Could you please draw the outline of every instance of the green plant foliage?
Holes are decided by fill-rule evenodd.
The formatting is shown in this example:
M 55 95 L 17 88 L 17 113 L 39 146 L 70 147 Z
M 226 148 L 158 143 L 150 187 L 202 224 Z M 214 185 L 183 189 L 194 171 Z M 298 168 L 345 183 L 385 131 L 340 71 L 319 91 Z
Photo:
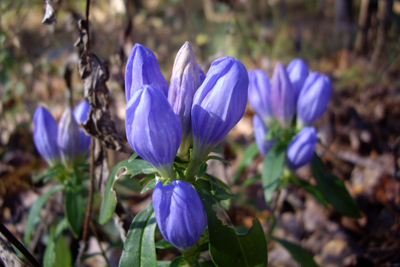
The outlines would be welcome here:
M 274 237 L 271 238 L 274 240 L 284 247 L 292 256 L 294 260 L 295 260 L 302 265 L 300 266 L 309 267 L 318 267 L 318 266 L 315 262 L 311 254 L 306 250 L 300 246 L 291 242 L 281 239 Z
M 272 198 L 272 194 L 278 185 L 284 164 L 286 152 L 286 147 L 281 146 L 280 144 L 275 144 L 270 150 L 265 157 L 263 162 L 262 177 L 261 175 L 262 180 L 262 184 L 264 193 L 264 197 L 267 205 L 270 205 Z
M 119 264 L 120 267 L 149 267 L 158 266 L 156 257 L 155 248 L 154 234 L 156 226 L 156 222 L 155 215 L 153 208 L 152 202 L 150 202 L 146 208 L 138 214 L 136 216 L 133 220 L 129 230 L 125 241 L 123 250 Z
M 349 193 L 346 188 L 344 182 L 334 175 L 330 173 L 324 173 L 324 165 L 322 161 L 315 153 L 311 162 L 311 166 L 314 178 L 316 181 L 316 186 L 322 194 L 326 201 L 331 204 L 338 212 L 346 216 L 356 218 L 360 218 L 362 217 L 359 211 L 358 205 L 354 199 Z

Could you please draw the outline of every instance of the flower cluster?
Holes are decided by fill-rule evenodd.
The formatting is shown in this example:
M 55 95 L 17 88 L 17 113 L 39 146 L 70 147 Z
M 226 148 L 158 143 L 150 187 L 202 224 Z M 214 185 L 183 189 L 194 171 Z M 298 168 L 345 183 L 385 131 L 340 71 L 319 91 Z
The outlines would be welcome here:
M 35 111 L 33 119 L 34 126 L 33 139 L 35 146 L 39 153 L 47 162 L 51 166 L 61 162 L 67 167 L 70 168 L 84 159 L 90 145 L 91 139 L 78 124 L 87 120 L 88 113 L 90 106 L 88 102 L 82 100 L 76 107 L 73 112 L 68 107 L 63 113 L 58 125 L 49 111 L 44 106 L 39 106 Z
M 286 166 L 290 169 L 294 170 L 308 163 L 312 158 L 317 140 L 317 136 L 316 129 L 311 126 L 314 121 L 323 114 L 327 107 L 331 93 L 331 82 L 327 76 L 316 72 L 309 73 L 309 69 L 304 61 L 300 59 L 295 59 L 286 67 L 281 63 L 277 63 L 274 70 L 271 83 L 267 75 L 261 70 L 249 71 L 249 101 L 256 113 L 253 119 L 253 125 L 255 129 L 255 136 L 257 145 L 262 155 L 265 156 L 275 143 L 279 140 L 287 141 Z M 297 131 L 297 135 L 293 136 Z
M 175 60 L 169 87 L 161 72 L 156 58 L 152 51 L 138 43 L 134 46 L 128 58 L 125 76 L 127 106 L 126 111 L 126 131 L 128 142 L 137 154 L 154 166 L 161 177 L 153 192 L 153 205 L 160 230 L 165 239 L 177 247 L 184 250 L 196 244 L 205 228 L 207 219 L 201 200 L 192 185 L 185 181 L 192 181 L 196 173 L 190 166 L 196 166 L 207 159 L 210 152 L 217 146 L 244 114 L 247 100 L 248 77 L 246 69 L 242 63 L 233 57 L 222 57 L 213 62 L 206 76 L 197 63 L 191 46 L 187 41 L 179 51 Z M 186 168 L 185 177 L 179 176 L 180 180 L 176 180 L 176 171 L 173 166 L 176 156 L 190 163 L 181 165 L 180 168 Z

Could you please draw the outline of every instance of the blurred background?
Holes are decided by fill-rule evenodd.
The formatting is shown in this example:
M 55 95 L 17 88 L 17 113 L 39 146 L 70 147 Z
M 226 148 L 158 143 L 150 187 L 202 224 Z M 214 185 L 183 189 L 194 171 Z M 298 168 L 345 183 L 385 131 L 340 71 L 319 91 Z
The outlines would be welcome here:
M 350 219 L 320 205 L 303 190 L 289 186 L 284 189 L 279 206 L 279 219 L 275 235 L 300 244 L 314 255 L 314 259 L 322 266 L 400 266 L 400 174 L 398 170 L 400 133 L 400 1 L 386 0 L 208 0 L 199 1 L 179 0 L 92 0 L 90 11 L 90 36 L 92 52 L 104 60 L 110 70 L 110 79 L 107 83 L 110 91 L 110 110 L 120 135 L 125 138 L 124 121 L 125 115 L 124 70 L 127 57 L 135 42 L 150 48 L 156 55 L 164 75 L 169 82 L 175 55 L 185 41 L 189 41 L 205 73 L 215 58 L 227 55 L 237 57 L 248 69 L 261 68 L 270 75 L 277 61 L 287 64 L 294 58 L 303 58 L 312 70 L 327 74 L 333 83 L 333 92 L 328 111 L 316 122 L 322 144 L 316 148 L 330 170 L 344 180 L 349 191 L 356 199 L 363 215 L 362 219 Z M 0 8 L 0 219 L 18 238 L 23 234 L 27 211 L 32 202 L 46 189 L 32 183 L 32 177 L 43 172 L 47 166 L 36 151 L 32 141 L 32 114 L 39 104 L 46 106 L 58 120 L 69 103 L 69 92 L 64 77 L 67 69 L 72 69 L 71 87 L 74 105 L 83 99 L 83 85 L 77 70 L 79 55 L 74 45 L 78 37 L 77 21 L 85 16 L 86 1 L 68 0 L 51 1 L 57 22 L 52 25 L 41 24 L 47 3 L 37 0 L 1 0 Z M 246 147 L 253 141 L 251 120 L 254 113 L 249 107 L 244 117 L 234 129 L 223 144 L 225 158 L 231 162 L 232 167 L 216 163 L 209 164 L 217 176 L 229 182 Z M 235 225 L 250 226 L 254 215 L 265 221 L 268 217 L 268 209 L 265 205 L 260 184 L 256 184 L 243 188 L 233 186 L 232 191 L 239 196 L 232 204 L 229 213 Z M 146 206 L 149 194 L 140 195 L 125 189 L 121 193 L 128 227 L 133 216 Z M 284 249 L 271 240 L 268 244 L 270 266 L 298 266 Z M 262 159 L 260 155 L 238 178 L 239 184 L 259 172 Z M 129 155 L 109 151 L 110 170 L 120 159 L 127 159 Z M 38 245 L 31 248 L 39 259 L 46 241 L 36 240 Z M 298 177 L 309 178 L 312 174 L 307 166 L 297 170 Z M 167 259 L 178 252 L 172 249 L 159 253 L 159 259 Z M 90 266 L 100 266 L 104 263 L 94 261 L 86 263 Z M 118 248 L 113 257 L 117 263 L 118 259 Z

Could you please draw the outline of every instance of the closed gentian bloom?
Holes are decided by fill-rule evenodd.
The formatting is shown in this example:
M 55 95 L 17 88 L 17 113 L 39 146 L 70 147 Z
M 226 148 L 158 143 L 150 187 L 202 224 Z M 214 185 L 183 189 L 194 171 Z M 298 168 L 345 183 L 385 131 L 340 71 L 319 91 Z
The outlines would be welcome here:
M 253 125 L 255 133 L 255 138 L 257 146 L 261 154 L 265 157 L 265 156 L 272 147 L 274 143 L 274 140 L 266 140 L 266 136 L 268 132 L 268 128 L 267 128 L 262 120 L 258 115 L 254 115 L 253 118 Z
M 55 120 L 51 114 L 45 107 L 39 106 L 36 110 L 33 117 L 34 128 L 33 135 L 33 140 L 36 148 L 39 153 L 47 162 L 50 166 L 55 164 L 60 160 L 60 156 L 58 147 L 57 142 L 58 128 L 57 124 Z
M 79 126 L 76 121 L 75 117 L 72 112 L 69 106 L 63 113 L 59 123 L 59 128 L 58 132 L 57 141 L 60 152 L 61 158 L 65 166 L 72 167 L 80 153 L 80 141 Z
M 86 101 L 81 101 L 75 108 L 73 112 L 76 120 L 78 123 L 83 123 L 87 121 L 88 117 L 88 113 L 90 109 L 90 104 Z M 81 154 L 85 154 L 88 150 L 90 146 L 91 140 L 91 136 L 86 134 L 82 127 L 79 127 L 79 136 L 80 141 L 79 146 Z
M 308 77 L 309 71 L 307 64 L 301 59 L 293 59 L 289 64 L 287 68 L 288 75 L 293 87 L 294 92 L 296 101 L 294 102 L 297 102 L 298 97 L 307 77 Z
M 160 90 L 167 96 L 168 90 L 168 85 L 164 77 L 161 72 L 157 59 L 153 52 L 149 49 L 139 44 L 135 44 L 131 51 L 127 61 L 125 73 L 125 93 L 127 104 L 134 93 L 142 87 L 143 85 L 148 84 L 152 85 Z
M 266 124 L 269 124 L 273 118 L 272 108 L 271 103 L 271 86 L 270 81 L 267 75 L 264 71 L 259 69 L 248 72 L 249 78 L 249 82 L 248 97 L 250 105 Z
M 178 154 L 181 157 L 185 157 L 188 153 L 189 149 L 192 145 L 193 141 L 192 135 L 191 112 L 193 97 L 200 84 L 200 79 L 198 67 L 193 50 L 190 44 L 187 41 L 178 52 L 173 67 L 168 96 L 168 100 L 180 120 L 182 128 L 182 139 Z
M 195 190 L 188 182 L 181 180 L 173 180 L 171 184 L 163 186 L 162 182 L 158 182 L 154 189 L 152 197 L 156 220 L 161 233 L 165 239 L 179 249 L 184 250 L 189 248 L 197 243 L 203 232 L 207 224 L 207 217 L 200 198 Z
M 198 68 L 200 79 L 200 84 L 202 84 L 206 77 L 205 73 L 202 71 L 201 66 L 202 65 L 198 64 Z
M 214 61 L 211 66 L 204 82 L 196 92 L 194 97 L 192 110 L 193 150 L 193 158 L 202 161 L 217 146 L 242 117 L 246 107 L 248 88 L 248 77 L 246 68 L 240 61 L 232 57 L 223 57 Z
M 160 173 L 163 178 L 170 178 L 174 176 L 173 169 L 173 162 L 181 142 L 182 131 L 180 122 L 164 94 L 156 88 L 150 85 L 144 85 L 141 89 L 134 94 L 127 105 L 125 122 L 127 138 L 129 143 L 134 150 L 140 156 L 154 166 Z
M 303 128 L 300 132 L 296 134 L 289 144 L 287 150 L 286 164 L 288 168 L 294 170 L 310 162 L 314 154 L 315 147 L 317 142 L 317 133 L 314 127 L 309 126 Z
M 315 72 L 310 74 L 306 80 L 304 85 L 300 93 L 299 98 L 297 104 L 297 115 L 298 125 L 310 125 L 319 117 L 323 114 L 327 107 L 331 95 L 332 87 L 329 78 L 325 75 Z
M 275 67 L 272 80 L 271 93 L 271 98 L 272 110 L 275 117 L 280 125 L 285 128 L 288 128 L 291 124 L 295 111 L 296 106 L 295 97 L 294 91 L 290 80 L 286 70 L 282 63 L 278 62 Z

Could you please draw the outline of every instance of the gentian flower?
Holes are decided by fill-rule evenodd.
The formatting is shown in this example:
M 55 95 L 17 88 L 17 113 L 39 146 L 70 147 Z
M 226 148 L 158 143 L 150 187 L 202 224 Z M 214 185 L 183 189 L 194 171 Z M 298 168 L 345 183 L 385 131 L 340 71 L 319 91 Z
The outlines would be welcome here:
M 58 128 L 57 124 L 55 120 L 51 114 L 45 107 L 39 106 L 36 110 L 33 117 L 34 128 L 33 135 L 33 140 L 36 148 L 40 155 L 45 159 L 47 163 L 51 166 L 55 164 L 60 160 L 60 156 L 58 147 L 57 142 Z
M 145 85 L 133 95 L 128 104 L 126 110 L 126 119 L 125 119 L 127 139 L 132 148 L 144 159 L 155 167 L 160 173 L 163 178 L 170 178 L 174 177 L 173 168 L 173 162 L 181 142 L 182 128 L 178 117 L 174 112 L 165 95 L 158 89 L 150 85 Z
M 213 62 L 208 72 L 205 80 L 195 94 L 193 102 L 192 111 L 193 151 L 193 158 L 202 161 L 223 139 L 242 117 L 246 108 L 248 87 L 248 76 L 245 66 L 239 61 L 232 57 L 222 57 Z
M 309 74 L 309 70 L 306 63 L 301 59 L 293 59 L 289 64 L 287 68 L 288 75 L 293 87 L 293 89 L 295 96 L 295 101 L 297 104 L 297 100 L 301 90 Z
M 291 82 L 284 66 L 282 63 L 278 62 L 275 67 L 273 74 L 271 92 L 271 98 L 272 110 L 274 115 L 278 122 L 283 128 L 287 128 L 291 125 L 292 121 L 295 111 L 296 101 L 294 91 Z
M 166 97 L 168 93 L 168 85 L 164 77 L 161 72 L 157 59 L 153 52 L 149 49 L 139 44 L 135 44 L 131 51 L 126 65 L 125 80 L 125 93 L 127 104 L 134 93 L 141 88 L 144 84 L 149 84 L 157 88 L 163 92 Z
M 268 77 L 264 71 L 259 69 L 248 72 L 249 77 L 249 81 L 248 96 L 250 104 L 254 110 L 266 124 L 269 124 L 273 118 L 273 115 L 271 103 L 271 85 Z
M 173 180 L 172 183 L 164 186 L 162 182 L 158 182 L 154 189 L 152 197 L 153 201 L 153 205 L 157 222 L 162 235 L 169 242 L 179 249 L 184 250 L 189 248 L 197 243 L 203 232 L 207 224 L 207 217 L 200 198 L 195 190 L 188 182 L 181 180 Z
M 265 156 L 272 147 L 274 143 L 274 140 L 266 140 L 266 136 L 268 132 L 268 129 L 262 120 L 258 115 L 254 115 L 253 118 L 253 125 L 255 132 L 255 138 L 257 146 L 261 154 L 265 157 Z
M 325 75 L 316 72 L 310 74 L 306 80 L 304 85 L 300 93 L 299 98 L 297 104 L 297 122 L 298 126 L 311 125 L 317 118 L 321 116 L 326 109 L 329 101 L 332 89 L 330 79 Z
M 316 128 L 308 126 L 310 127 L 305 127 L 298 133 L 295 136 L 289 144 L 287 150 L 286 164 L 288 168 L 294 170 L 310 162 L 314 154 L 315 147 L 318 140 L 317 135 Z
M 57 142 L 62 160 L 66 167 L 72 167 L 80 153 L 81 153 L 80 148 L 80 140 L 79 127 L 72 112 L 69 106 L 63 113 L 59 123 L 59 129 L 58 131 Z
M 90 109 L 90 104 L 86 101 L 81 101 L 75 108 L 73 112 L 75 118 L 78 123 L 83 123 L 87 121 L 88 117 L 88 113 Z M 79 144 L 80 152 L 81 154 L 85 154 L 88 150 L 90 146 L 91 140 L 91 136 L 86 134 L 82 127 L 79 127 L 79 140 L 80 140 Z
M 193 97 L 200 84 L 200 79 L 198 67 L 193 50 L 190 44 L 187 41 L 178 52 L 177 56 L 176 56 L 173 68 L 168 95 L 168 100 L 180 120 L 182 128 L 182 141 L 178 153 L 179 156 L 184 157 L 188 154 L 189 149 L 192 145 L 193 141 L 192 135 L 191 112 Z

